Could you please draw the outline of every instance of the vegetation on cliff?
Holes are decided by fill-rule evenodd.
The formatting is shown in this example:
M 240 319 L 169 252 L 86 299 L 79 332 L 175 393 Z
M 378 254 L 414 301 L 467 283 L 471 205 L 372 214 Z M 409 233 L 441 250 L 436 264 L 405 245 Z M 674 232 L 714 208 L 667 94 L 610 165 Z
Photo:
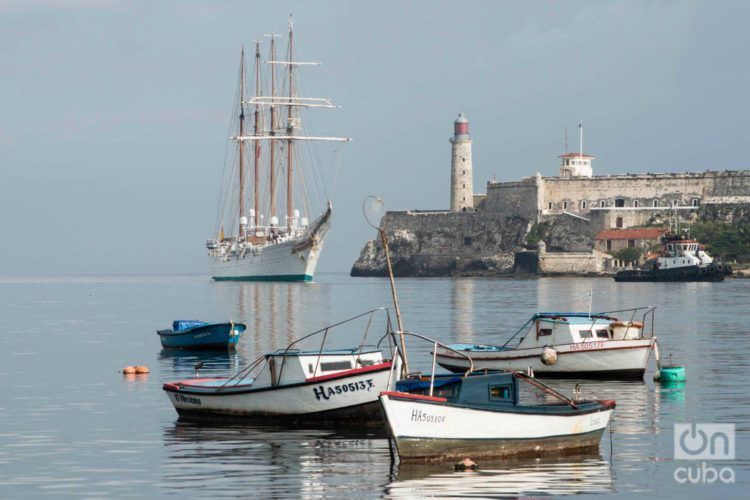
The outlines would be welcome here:
M 627 261 L 639 261 L 643 252 L 643 248 L 639 247 L 626 247 L 615 251 L 611 254 L 617 259 Z
M 528 233 L 526 237 L 526 243 L 529 245 L 537 245 L 540 240 L 543 240 L 546 235 L 549 228 L 549 224 L 544 222 L 533 224 Z
M 750 227 L 744 224 L 733 224 L 725 222 L 711 221 L 695 222 L 691 227 L 691 233 L 694 238 L 706 246 L 708 253 L 723 260 L 728 261 L 750 262 Z

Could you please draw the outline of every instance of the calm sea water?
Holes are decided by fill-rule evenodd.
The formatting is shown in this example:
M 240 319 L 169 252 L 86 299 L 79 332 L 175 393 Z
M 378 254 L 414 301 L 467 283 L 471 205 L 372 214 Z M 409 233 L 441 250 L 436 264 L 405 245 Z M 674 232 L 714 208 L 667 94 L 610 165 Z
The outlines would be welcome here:
M 744 497 L 750 485 L 750 407 L 749 400 L 750 350 L 747 343 L 750 320 L 750 280 L 730 280 L 717 284 L 616 284 L 610 279 L 400 279 L 397 283 L 406 328 L 446 341 L 496 342 L 508 337 L 536 310 L 588 310 L 590 289 L 594 311 L 646 305 L 657 305 L 656 331 L 665 354 L 687 367 L 688 381 L 683 387 L 663 387 L 651 381 L 653 365 L 643 382 L 560 381 L 552 384 L 569 393 L 580 382 L 585 396 L 618 400 L 610 433 L 605 433 L 599 454 L 563 459 L 480 463 L 480 472 L 454 472 L 451 465 L 399 465 L 392 462 L 387 441 L 379 429 L 338 428 L 334 429 L 289 428 L 276 425 L 199 425 L 181 422 L 161 389 L 162 382 L 194 376 L 194 363 L 204 361 L 203 375 L 231 374 L 265 351 L 282 347 L 298 336 L 372 308 L 390 305 L 387 281 L 380 279 L 353 279 L 343 275 L 319 275 L 312 284 L 213 283 L 204 276 L 126 276 L 0 277 L 0 497 L 42 496 L 65 497 L 255 496 L 338 497 L 500 496 L 578 494 L 660 497 Z M 679 484 L 674 478 L 675 469 L 698 464 L 673 460 L 673 424 L 685 422 L 736 423 L 736 460 L 706 463 L 718 471 L 730 466 L 736 483 Z M 188 354 L 162 351 L 155 331 L 177 318 L 245 321 L 249 328 L 235 353 Z M 410 357 L 417 368 L 429 370 L 429 345 L 410 345 Z M 125 377 L 118 370 L 133 363 L 149 366 L 149 376 Z M 342 343 L 358 345 L 362 330 L 353 331 Z

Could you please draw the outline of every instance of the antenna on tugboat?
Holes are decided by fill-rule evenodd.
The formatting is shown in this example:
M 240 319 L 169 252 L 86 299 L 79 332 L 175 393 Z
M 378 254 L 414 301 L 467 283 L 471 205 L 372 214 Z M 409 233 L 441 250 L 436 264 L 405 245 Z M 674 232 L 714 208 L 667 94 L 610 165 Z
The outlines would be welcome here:
M 404 332 L 394 279 L 387 240 L 384 229 L 373 224 L 368 217 L 366 209 L 366 205 L 368 200 L 372 199 L 374 203 L 378 205 L 382 208 L 384 204 L 383 200 L 379 196 L 371 195 L 365 198 L 363 202 L 363 215 L 368 224 L 375 229 L 379 233 L 384 250 L 390 284 L 391 292 L 395 310 L 401 346 L 400 354 L 403 361 L 403 372 L 408 375 L 409 371 L 405 341 Z

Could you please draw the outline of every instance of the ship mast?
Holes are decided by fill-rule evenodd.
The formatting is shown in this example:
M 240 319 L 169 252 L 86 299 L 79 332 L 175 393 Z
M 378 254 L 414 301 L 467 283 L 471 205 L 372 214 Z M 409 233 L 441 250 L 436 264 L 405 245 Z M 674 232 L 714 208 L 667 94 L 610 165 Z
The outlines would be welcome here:
M 270 162 L 269 183 L 270 207 L 270 218 L 275 217 L 277 212 L 277 174 L 275 160 L 276 144 L 285 144 L 287 148 L 286 167 L 287 180 L 286 225 L 290 233 L 293 226 L 294 216 L 293 186 L 294 172 L 294 142 L 299 141 L 349 142 L 351 138 L 343 137 L 315 136 L 300 135 L 295 129 L 299 129 L 299 117 L 296 113 L 299 108 L 325 108 L 334 109 L 338 108 L 329 98 L 297 97 L 294 82 L 294 68 L 298 66 L 320 66 L 318 62 L 294 61 L 294 47 L 293 24 L 291 16 L 289 22 L 288 61 L 277 61 L 274 34 L 266 35 L 271 37 L 270 60 L 265 62 L 271 65 L 271 85 L 270 95 L 263 96 L 256 89 L 256 95 L 243 103 L 256 107 L 256 129 L 252 135 L 245 135 L 243 126 L 241 124 L 240 134 L 231 138 L 240 142 L 253 141 L 257 144 L 265 140 L 270 142 L 269 156 Z M 277 95 L 275 65 L 287 66 L 289 83 L 288 94 L 281 88 L 281 95 Z M 270 107 L 270 128 L 265 134 L 259 117 L 263 106 Z M 258 187 L 259 168 L 257 162 L 260 155 L 256 145 L 256 175 L 255 208 L 257 217 L 259 196 Z M 287 106 L 287 122 L 281 131 L 282 107 Z M 260 88 L 260 80 L 256 79 L 256 88 Z M 256 46 L 256 64 L 258 60 L 258 50 Z M 243 179 L 240 186 L 244 186 Z
M 269 152 L 270 154 L 270 171 L 269 180 L 270 202 L 270 217 L 276 216 L 276 205 L 275 192 L 276 188 L 275 165 L 275 142 L 271 139 Z M 270 136 L 274 136 L 276 131 L 276 120 L 275 105 L 270 105 Z M 271 102 L 274 102 L 276 96 L 275 67 L 271 64 Z M 275 37 L 271 33 L 270 52 L 270 60 L 275 62 Z
M 288 106 L 287 123 L 287 135 L 290 137 L 287 140 L 287 228 L 291 233 L 293 216 L 293 188 L 292 184 L 293 158 L 293 141 L 291 137 L 293 134 L 293 96 L 293 74 L 294 62 L 293 39 L 293 22 L 290 15 L 289 24 L 288 63 L 289 92 L 288 94 L 290 106 Z
M 239 226 L 238 235 L 240 239 L 244 236 L 242 218 L 244 215 L 244 186 L 245 182 L 244 161 L 244 141 L 238 141 L 239 171 Z M 245 62 L 244 51 L 244 45 L 241 51 L 240 74 L 240 97 L 239 132 L 240 136 L 244 136 L 244 122 L 245 118 L 244 109 L 244 96 L 245 70 L 244 66 Z
M 259 201 L 260 193 L 259 186 L 260 182 L 259 165 L 261 150 L 261 146 L 260 141 L 255 141 L 254 146 L 255 153 L 254 158 L 254 224 L 256 227 L 260 225 L 260 218 Z M 260 97 L 261 88 L 260 81 L 260 42 L 256 40 L 255 69 L 255 84 L 256 88 L 255 97 Z M 254 113 L 254 135 L 261 135 L 259 120 L 260 118 L 260 105 L 256 103 Z

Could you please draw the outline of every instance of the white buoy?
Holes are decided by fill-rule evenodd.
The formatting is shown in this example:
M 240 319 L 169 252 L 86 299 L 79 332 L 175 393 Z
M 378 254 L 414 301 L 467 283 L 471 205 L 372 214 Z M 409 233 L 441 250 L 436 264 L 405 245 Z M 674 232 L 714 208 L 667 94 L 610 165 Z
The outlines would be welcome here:
M 543 364 L 547 366 L 554 365 L 557 360 L 557 353 L 554 349 L 545 346 L 542 352 L 541 356 L 541 360 Z

